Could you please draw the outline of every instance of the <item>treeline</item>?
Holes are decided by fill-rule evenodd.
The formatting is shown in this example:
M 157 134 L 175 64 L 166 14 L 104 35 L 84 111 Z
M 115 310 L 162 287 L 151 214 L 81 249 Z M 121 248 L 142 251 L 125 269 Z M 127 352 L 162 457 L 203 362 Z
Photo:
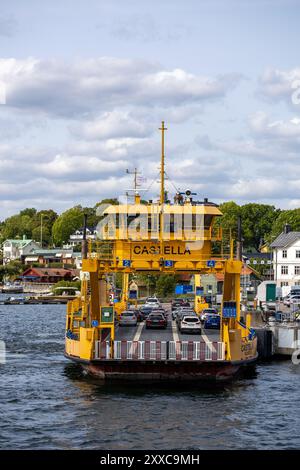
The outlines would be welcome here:
M 237 226 L 237 219 L 240 215 L 242 219 L 243 245 L 245 251 L 249 251 L 258 250 L 262 243 L 271 243 L 283 230 L 284 224 L 290 224 L 293 231 L 300 231 L 300 208 L 289 210 L 281 210 L 272 205 L 252 203 L 249 203 L 241 206 L 232 201 L 220 204 L 220 209 L 223 215 L 219 222 L 223 229 L 231 231 L 234 237 L 236 236 Z
M 39 241 L 42 234 L 43 246 L 61 246 L 68 241 L 71 234 L 82 227 L 83 223 L 83 214 L 87 214 L 87 222 L 88 226 L 93 227 L 97 225 L 99 218 L 96 214 L 97 206 L 102 203 L 118 204 L 117 199 L 104 199 L 93 207 L 83 207 L 78 205 L 67 210 L 59 215 L 53 209 L 38 211 L 33 208 L 28 208 L 23 210 L 18 214 L 9 217 L 0 223 L 0 243 L 9 238 L 21 238 L 25 235 L 27 238 Z M 294 231 L 300 231 L 300 209 L 286 210 L 278 209 L 272 205 L 250 203 L 243 205 L 239 205 L 232 201 L 219 205 L 224 216 L 217 222 L 222 226 L 224 230 L 229 231 L 234 235 L 236 234 L 237 218 L 240 214 L 242 218 L 244 246 L 244 250 L 258 250 L 262 243 L 270 243 L 274 238 L 280 234 L 283 229 L 284 224 L 289 223 Z
M 0 223 L 0 241 L 2 244 L 5 239 L 12 239 L 21 238 L 25 235 L 27 239 L 32 239 L 36 241 L 40 241 L 42 236 L 43 246 L 61 246 L 68 241 L 71 234 L 83 226 L 83 215 L 87 213 L 87 225 L 93 227 L 97 225 L 99 218 L 96 214 L 98 205 L 103 203 L 116 204 L 117 199 L 104 199 L 93 207 L 84 207 L 78 205 L 67 210 L 59 215 L 53 209 L 38 211 L 34 208 L 28 208 L 23 210 L 18 214 L 11 216 Z

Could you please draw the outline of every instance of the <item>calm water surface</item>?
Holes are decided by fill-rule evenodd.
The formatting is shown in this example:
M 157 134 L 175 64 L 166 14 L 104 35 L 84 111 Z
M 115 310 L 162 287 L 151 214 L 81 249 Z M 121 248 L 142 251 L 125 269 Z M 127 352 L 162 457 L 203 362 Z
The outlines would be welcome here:
M 6 341 L 7 353 L 7 363 L 0 366 L 0 449 L 237 449 L 241 448 L 254 449 L 291 449 L 300 447 L 300 366 L 295 366 L 289 361 L 271 363 L 257 366 L 255 373 L 222 390 L 202 391 L 195 388 L 176 389 L 174 385 L 168 388 L 152 387 L 104 386 L 84 376 L 78 367 L 63 357 L 65 305 L 7 306 L 0 305 L 0 339 Z

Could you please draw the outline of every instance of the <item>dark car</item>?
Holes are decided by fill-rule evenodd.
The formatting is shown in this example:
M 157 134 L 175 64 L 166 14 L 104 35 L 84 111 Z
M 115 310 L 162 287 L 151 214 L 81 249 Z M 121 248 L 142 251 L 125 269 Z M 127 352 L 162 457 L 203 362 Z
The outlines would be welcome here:
M 145 320 L 145 314 L 143 310 L 141 309 L 136 309 L 134 310 L 133 311 L 136 316 L 137 318 L 138 323 L 139 322 L 141 322 Z
M 168 318 L 168 313 L 162 308 L 156 308 L 154 309 L 153 309 L 151 313 L 156 314 L 161 314 L 166 318 Z
M 204 324 L 204 328 L 207 329 L 220 329 L 220 315 L 218 314 L 208 314 L 205 319 Z
M 179 307 L 185 306 L 188 307 L 190 306 L 190 304 L 186 299 L 180 298 L 181 299 L 176 299 L 172 301 L 171 306 L 172 311 Z
M 159 328 L 163 329 L 167 328 L 167 320 L 162 313 L 151 313 L 146 320 L 146 328 Z
M 144 318 L 147 318 L 150 313 L 152 313 L 153 309 L 152 307 L 142 306 L 143 307 L 139 307 L 141 308 L 139 309 L 142 314 L 143 314 Z

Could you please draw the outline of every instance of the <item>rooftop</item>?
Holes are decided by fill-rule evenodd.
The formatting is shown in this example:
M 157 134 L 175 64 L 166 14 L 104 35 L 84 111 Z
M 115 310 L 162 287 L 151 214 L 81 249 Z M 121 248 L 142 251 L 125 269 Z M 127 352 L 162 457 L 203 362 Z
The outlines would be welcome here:
M 271 248 L 277 248 L 286 247 L 292 244 L 300 238 L 300 232 L 293 231 L 287 232 L 289 233 L 282 232 L 270 245 Z
M 4 244 L 8 242 L 10 242 L 12 244 L 17 245 L 23 247 L 32 242 L 34 242 L 36 241 L 32 239 L 28 239 L 25 238 L 21 239 L 6 239 L 4 242 Z

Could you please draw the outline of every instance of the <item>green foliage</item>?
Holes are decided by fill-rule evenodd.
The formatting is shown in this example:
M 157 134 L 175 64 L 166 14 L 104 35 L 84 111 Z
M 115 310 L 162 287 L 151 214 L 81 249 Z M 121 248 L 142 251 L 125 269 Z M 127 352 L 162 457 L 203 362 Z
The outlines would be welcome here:
M 158 281 L 157 279 L 156 287 L 157 295 L 161 297 L 166 297 L 169 295 L 174 294 L 175 287 L 177 282 L 175 275 L 162 274 L 158 276 Z
M 253 249 L 258 250 L 261 241 L 266 240 L 272 230 L 273 225 L 277 219 L 280 213 L 280 210 L 271 205 L 251 203 L 240 206 L 234 202 L 230 201 L 220 205 L 220 209 L 223 215 L 218 222 L 223 229 L 225 239 L 229 238 L 230 231 L 235 240 L 237 236 L 237 220 L 240 215 L 242 219 L 242 228 L 244 248 L 248 250 Z
M 67 243 L 71 234 L 75 231 L 79 229 L 83 226 L 83 214 L 84 216 L 83 208 L 79 205 L 67 210 L 60 215 L 56 220 L 53 225 L 52 230 L 52 235 L 53 241 L 56 246 L 60 246 L 64 243 Z
M 283 230 L 285 224 L 290 224 L 292 228 L 293 231 L 300 231 L 300 208 L 295 208 L 297 209 L 290 210 L 286 210 L 280 211 L 279 215 L 278 216 L 274 222 L 271 233 L 269 237 L 269 241 L 271 241 L 280 234 Z
M 231 201 L 220 204 L 219 208 L 223 215 L 222 217 L 218 219 L 219 223 L 223 229 L 228 231 L 232 229 L 233 235 L 233 237 L 236 233 L 237 223 L 237 219 L 240 214 L 241 216 L 241 207 L 233 201 Z
M 40 240 L 41 232 L 41 221 L 43 218 L 43 229 L 42 233 L 43 237 L 43 242 L 48 245 L 51 241 L 51 232 L 53 223 L 57 217 L 57 213 L 51 209 L 38 212 L 33 208 L 28 208 L 23 210 L 19 213 L 8 218 L 1 224 L 1 242 L 8 238 L 13 239 L 22 239 L 24 235 L 29 239 Z
M 118 199 L 116 198 L 108 198 L 104 199 L 99 202 L 95 205 L 95 207 L 96 209 L 99 205 L 104 204 L 118 205 L 119 203 Z
M 33 221 L 31 216 L 25 214 L 25 215 L 18 214 L 10 217 L 4 221 L 2 232 L 2 237 L 4 240 L 8 238 L 17 238 L 21 239 L 24 234 L 27 238 L 31 238 L 33 226 Z
M 80 291 L 81 287 L 81 281 L 79 280 L 77 281 L 61 281 L 57 282 L 53 287 L 52 285 L 52 292 L 56 294 L 57 295 L 61 295 L 63 294 L 63 290 L 61 289 L 57 290 L 54 288 L 61 287 L 75 287 L 76 289 L 76 290 Z
M 157 274 L 137 274 L 135 277 L 135 279 L 139 282 L 143 283 L 143 284 L 152 288 L 154 288 L 156 287 L 159 275 Z
M 23 272 L 25 268 L 23 264 L 20 261 L 16 260 L 4 265 L 0 265 L 0 280 L 2 283 L 4 279 L 8 279 L 12 280 Z
M 257 251 L 262 241 L 266 240 L 267 237 L 271 231 L 274 223 L 278 216 L 280 211 L 273 206 L 264 204 L 251 203 L 241 206 L 242 225 L 244 244 L 245 247 L 249 248 L 254 247 Z

